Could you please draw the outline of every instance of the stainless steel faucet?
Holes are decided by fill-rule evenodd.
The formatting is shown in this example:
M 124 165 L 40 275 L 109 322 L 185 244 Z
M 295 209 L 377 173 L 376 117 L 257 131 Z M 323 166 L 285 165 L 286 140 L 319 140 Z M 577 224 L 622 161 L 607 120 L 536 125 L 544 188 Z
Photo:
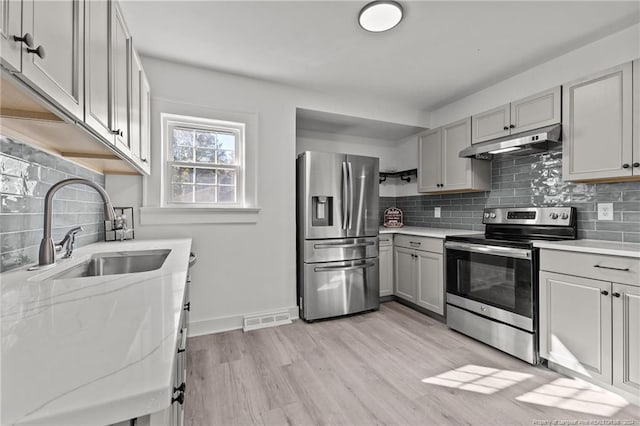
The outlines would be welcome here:
M 80 178 L 70 178 L 59 182 L 55 184 L 50 188 L 45 197 L 44 224 L 44 234 L 40 244 L 39 253 L 39 266 L 43 266 L 50 265 L 55 263 L 55 256 L 56 250 L 51 236 L 52 230 L 52 203 L 55 193 L 60 189 L 66 186 L 76 184 L 82 184 L 91 187 L 97 191 L 101 197 L 104 203 L 104 209 L 105 221 L 113 221 L 115 218 L 115 213 L 109 197 L 105 190 L 97 184 L 89 180 Z

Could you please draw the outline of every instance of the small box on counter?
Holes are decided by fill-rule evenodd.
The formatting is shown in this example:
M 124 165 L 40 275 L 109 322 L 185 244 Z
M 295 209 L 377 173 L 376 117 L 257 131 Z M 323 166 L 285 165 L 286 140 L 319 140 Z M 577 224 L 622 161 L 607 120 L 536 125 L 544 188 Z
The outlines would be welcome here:
M 134 239 L 133 208 L 131 207 L 113 207 L 117 218 L 113 221 L 105 221 L 105 241 L 117 241 L 130 240 Z

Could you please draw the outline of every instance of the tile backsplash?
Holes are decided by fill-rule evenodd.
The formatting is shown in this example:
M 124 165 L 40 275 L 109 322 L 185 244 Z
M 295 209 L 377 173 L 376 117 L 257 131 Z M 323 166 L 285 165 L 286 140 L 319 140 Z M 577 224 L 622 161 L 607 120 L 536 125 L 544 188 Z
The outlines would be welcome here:
M 38 250 L 43 231 L 44 196 L 50 187 L 58 181 L 72 177 L 88 178 L 104 187 L 104 175 L 89 170 L 76 164 L 26 144 L 0 135 L 0 273 L 28 264 L 37 263 Z M 103 239 L 103 203 L 98 194 L 91 188 L 81 185 L 73 185 L 61 189 L 56 193 L 53 203 L 53 241 L 59 241 L 70 228 L 80 225 L 85 229 L 78 236 L 76 242 L 77 246 L 89 244 Z
M 513 206 L 572 206 L 577 208 L 579 238 L 632 242 L 640 242 L 640 181 L 632 182 L 585 184 L 576 184 L 562 181 L 562 151 L 555 151 L 542 154 L 535 154 L 524 157 L 506 157 L 494 159 L 492 163 L 492 191 L 458 194 L 423 195 L 399 197 L 380 197 L 380 223 L 385 208 L 395 206 L 403 210 L 405 225 L 458 229 L 466 229 L 483 231 L 482 216 L 484 207 Z M 613 221 L 597 221 L 597 206 L 599 202 L 613 202 L 614 212 Z M 434 207 L 441 207 L 441 218 L 434 218 Z

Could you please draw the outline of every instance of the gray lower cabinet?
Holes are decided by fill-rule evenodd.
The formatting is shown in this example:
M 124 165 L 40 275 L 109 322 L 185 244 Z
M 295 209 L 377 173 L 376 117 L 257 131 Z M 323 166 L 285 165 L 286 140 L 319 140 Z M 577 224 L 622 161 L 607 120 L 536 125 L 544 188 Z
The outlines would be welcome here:
M 540 355 L 554 364 L 590 380 L 619 389 L 640 404 L 640 259 L 625 257 L 541 249 L 540 260 L 541 265 L 539 295 Z
M 395 294 L 396 296 L 440 315 L 444 315 L 444 293 L 443 266 L 443 243 L 441 239 L 415 236 L 397 235 L 395 240 L 394 247 Z
M 611 284 L 607 282 L 568 275 L 546 272 L 542 271 L 539 278 L 540 288 L 540 355 L 547 360 L 581 374 L 609 383 L 612 376 L 611 351 L 611 299 L 609 295 Z
M 436 129 L 429 130 L 419 136 L 418 192 L 430 193 L 435 192 L 459 192 L 489 190 L 490 185 L 490 162 L 459 157 L 459 152 L 471 145 L 471 118 L 466 118 Z
M 581 181 L 598 179 L 629 178 L 635 173 L 640 175 L 640 164 L 634 168 L 633 139 L 633 120 L 632 63 L 627 63 L 569 83 L 563 86 L 563 180 L 568 181 Z
M 44 0 L 23 0 L 22 32 L 33 35 L 33 48 L 23 50 L 22 61 L 22 73 L 17 75 L 36 88 L 52 102 L 81 121 L 84 117 L 84 84 L 83 80 L 84 54 L 84 0 L 62 0 L 53 2 Z
M 393 239 L 392 235 L 381 235 L 379 238 L 379 272 L 380 276 L 379 281 L 379 295 L 380 297 L 393 295 L 394 268 L 393 267 Z
M 23 37 L 21 20 L 22 10 L 22 0 L 0 0 L 0 52 L 2 52 L 0 59 L 2 66 L 12 71 L 21 72 L 21 51 L 26 44 L 20 41 L 16 41 L 13 37 Z
M 472 116 L 472 143 L 478 143 L 554 124 L 561 123 L 561 88 L 559 86 L 518 100 Z

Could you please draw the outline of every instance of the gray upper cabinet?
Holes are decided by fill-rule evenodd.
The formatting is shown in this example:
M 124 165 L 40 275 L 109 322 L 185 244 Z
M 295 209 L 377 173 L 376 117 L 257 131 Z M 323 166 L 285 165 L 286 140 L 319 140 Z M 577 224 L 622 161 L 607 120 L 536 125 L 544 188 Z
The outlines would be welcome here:
M 640 176 L 640 59 L 638 59 L 633 62 L 633 106 L 632 108 L 633 114 L 633 176 Z
M 131 53 L 131 66 L 129 104 L 129 144 L 132 157 L 138 161 L 141 159 L 141 89 L 142 67 L 140 60 L 136 52 L 132 48 Z
M 472 119 L 472 143 L 477 143 L 509 135 L 510 115 L 510 105 L 507 104 L 473 116 Z
M 114 96 L 113 119 L 113 130 L 116 136 L 116 146 L 124 152 L 130 152 L 130 143 L 128 131 L 129 125 L 129 103 L 128 92 L 129 76 L 130 36 L 122 15 L 118 7 L 114 4 L 111 16 L 111 38 L 113 70 L 113 88 Z
M 150 134 L 151 112 L 151 96 L 150 87 L 146 75 L 142 69 L 140 75 L 140 155 L 141 165 L 144 171 L 147 175 L 150 174 L 150 147 L 151 141 Z
M 511 133 L 527 131 L 561 122 L 561 87 L 558 86 L 554 88 L 519 100 L 511 103 L 510 122 Z
M 112 78 L 110 52 L 110 43 L 111 1 L 90 1 L 85 4 L 86 27 L 85 40 L 85 123 L 94 131 L 112 144 L 115 144 L 115 136 L 112 132 L 112 117 L 113 99 L 110 79 Z
M 472 143 L 478 143 L 525 131 L 559 123 L 561 122 L 561 86 L 553 88 L 476 115 L 472 116 Z
M 567 181 L 581 181 L 599 179 L 624 178 L 631 177 L 633 173 L 632 104 L 632 63 L 627 63 L 565 85 L 563 89 L 563 179 Z
M 418 192 L 431 192 L 440 190 L 442 161 L 442 128 L 437 128 L 421 135 L 419 138 L 419 156 L 418 179 Z
M 33 48 L 25 49 L 22 61 L 22 72 L 19 76 L 26 80 L 31 86 L 36 88 L 52 102 L 80 120 L 84 118 L 83 70 L 84 60 L 83 56 L 84 36 L 84 1 L 72 0 L 47 1 L 43 0 L 25 0 L 23 4 L 22 25 L 22 32 L 33 35 Z
M 471 145 L 471 118 L 466 118 L 422 134 L 419 139 L 418 192 L 459 192 L 488 190 L 490 186 L 490 162 L 459 157 L 459 151 Z
M 14 36 L 19 38 L 23 36 L 21 19 L 22 11 L 22 0 L 0 0 L 0 49 L 1 55 L 0 60 L 3 66 L 12 71 L 21 71 L 21 54 L 22 46 L 27 46 L 28 37 L 23 41 L 15 41 Z

